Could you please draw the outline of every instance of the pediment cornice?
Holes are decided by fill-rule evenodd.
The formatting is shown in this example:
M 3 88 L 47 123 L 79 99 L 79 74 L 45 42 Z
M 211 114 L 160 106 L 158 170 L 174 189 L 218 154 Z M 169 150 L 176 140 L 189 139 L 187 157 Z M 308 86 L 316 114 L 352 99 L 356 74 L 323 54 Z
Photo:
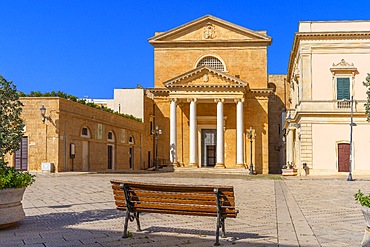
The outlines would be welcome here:
M 238 25 L 229 22 L 215 17 L 210 15 L 207 15 L 177 27 L 165 32 L 159 33 L 153 37 L 149 38 L 149 42 L 154 46 L 164 44 L 185 44 L 189 45 L 202 44 L 213 44 L 215 45 L 223 43 L 240 43 L 238 44 L 247 43 L 265 43 L 265 45 L 271 44 L 271 37 L 267 36 L 264 31 L 254 31 Z M 217 33 L 217 27 L 222 27 L 226 28 L 232 32 L 238 33 L 242 36 L 237 39 L 220 39 Z M 189 30 L 189 32 L 195 28 L 203 28 L 203 35 L 197 39 L 185 40 L 187 39 L 182 40 L 176 39 L 179 35 L 186 34 Z
M 249 88 L 248 83 L 238 78 L 225 73 L 203 65 L 203 66 L 194 69 L 176 77 L 169 80 L 163 83 L 165 87 L 170 90 L 184 88 L 204 88 L 209 90 L 213 88 Z M 210 75 L 220 79 L 221 82 L 210 82 L 209 79 Z M 196 80 L 202 78 L 201 82 L 192 82 Z

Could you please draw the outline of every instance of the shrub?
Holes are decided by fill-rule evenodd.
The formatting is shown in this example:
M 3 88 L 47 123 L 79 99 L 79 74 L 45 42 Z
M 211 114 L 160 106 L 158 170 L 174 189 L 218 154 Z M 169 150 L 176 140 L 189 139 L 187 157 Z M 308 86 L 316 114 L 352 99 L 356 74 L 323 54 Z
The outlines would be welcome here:
M 14 188 L 19 188 L 26 187 L 30 185 L 35 181 L 34 177 L 36 176 L 29 173 L 30 172 L 25 172 L 17 171 L 14 167 L 10 167 L 2 163 L 0 165 L 0 191 L 1 189 Z
M 370 192 L 369 195 L 365 195 L 360 191 L 362 190 L 358 190 L 358 191 L 355 195 L 354 193 L 355 200 L 361 204 L 363 206 L 370 207 Z

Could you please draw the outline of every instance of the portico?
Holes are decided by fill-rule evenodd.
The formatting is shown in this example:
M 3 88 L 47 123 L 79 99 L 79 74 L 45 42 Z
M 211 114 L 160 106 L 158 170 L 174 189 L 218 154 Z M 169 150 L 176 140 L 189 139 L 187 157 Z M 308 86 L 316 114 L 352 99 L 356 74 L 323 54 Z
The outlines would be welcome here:
M 185 140 L 178 140 L 178 127 L 183 128 L 183 126 L 177 123 L 177 105 L 180 104 L 184 107 L 185 104 L 189 105 L 188 117 L 189 127 L 189 162 L 185 166 L 193 167 L 212 166 L 219 168 L 225 168 L 225 145 L 225 137 L 227 116 L 224 110 L 226 104 L 229 112 L 233 108 L 235 119 L 231 121 L 237 124 L 231 128 L 237 132 L 234 135 L 234 142 L 227 145 L 236 145 L 235 154 L 236 165 L 241 168 L 245 168 L 244 153 L 244 142 L 243 138 L 244 134 L 244 95 L 249 89 L 248 84 L 237 78 L 227 75 L 208 67 L 203 66 L 183 75 L 179 78 L 165 82 L 164 85 L 169 89 L 170 113 L 170 151 L 171 163 L 178 164 L 178 144 Z M 203 111 L 206 114 L 198 114 Z M 198 113 L 198 106 L 201 108 Z M 197 80 L 201 77 L 201 81 Z M 211 130 L 215 130 L 213 134 Z M 180 160 L 184 160 L 183 156 Z

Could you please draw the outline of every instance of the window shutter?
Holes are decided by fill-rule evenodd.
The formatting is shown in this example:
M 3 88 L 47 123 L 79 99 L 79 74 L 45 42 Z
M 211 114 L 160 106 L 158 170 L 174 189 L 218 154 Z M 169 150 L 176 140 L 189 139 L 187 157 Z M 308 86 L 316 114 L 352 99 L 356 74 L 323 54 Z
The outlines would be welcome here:
M 350 79 L 348 78 L 337 78 L 337 100 L 340 100 L 345 99 L 350 100 Z

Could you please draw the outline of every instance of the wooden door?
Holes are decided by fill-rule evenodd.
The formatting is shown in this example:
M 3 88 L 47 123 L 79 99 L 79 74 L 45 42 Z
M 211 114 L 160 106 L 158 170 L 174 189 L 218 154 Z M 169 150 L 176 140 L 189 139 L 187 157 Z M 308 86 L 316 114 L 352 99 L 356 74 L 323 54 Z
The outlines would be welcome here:
M 89 154 L 88 145 L 88 141 L 83 141 L 82 144 L 82 170 L 84 171 L 88 171 L 89 167 Z
M 340 143 L 342 144 L 338 144 L 338 172 L 349 172 L 350 162 L 350 144 L 346 143 Z
M 15 152 L 14 157 L 14 165 L 16 170 L 18 170 L 27 171 L 28 167 L 28 137 L 22 137 L 22 139 L 20 143 L 20 149 Z
M 216 145 L 209 145 L 205 146 L 207 147 L 206 153 L 207 157 L 207 166 L 215 166 L 216 164 Z
M 134 149 L 132 146 L 129 150 L 129 159 L 130 169 L 134 169 Z
M 108 158 L 107 156 L 108 160 L 108 169 L 112 169 L 113 165 L 113 147 L 112 145 L 108 145 Z

